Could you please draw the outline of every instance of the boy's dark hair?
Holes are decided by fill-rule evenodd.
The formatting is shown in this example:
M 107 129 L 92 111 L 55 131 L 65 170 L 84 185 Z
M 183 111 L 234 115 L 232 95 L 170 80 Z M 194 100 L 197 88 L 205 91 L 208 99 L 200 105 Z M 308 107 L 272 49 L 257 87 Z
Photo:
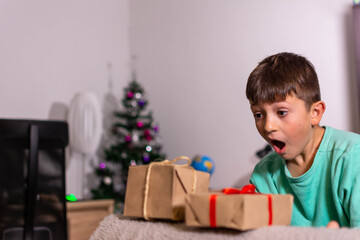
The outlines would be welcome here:
M 285 100 L 288 95 L 294 94 L 305 102 L 308 109 L 310 109 L 311 105 L 316 102 L 321 100 L 320 89 L 318 79 L 314 67 L 305 57 L 292 53 L 284 52 L 270 56 L 261 61 L 257 67 L 252 71 L 248 79 L 246 90 L 246 95 L 248 99 L 252 104 L 263 103 L 271 103 Z

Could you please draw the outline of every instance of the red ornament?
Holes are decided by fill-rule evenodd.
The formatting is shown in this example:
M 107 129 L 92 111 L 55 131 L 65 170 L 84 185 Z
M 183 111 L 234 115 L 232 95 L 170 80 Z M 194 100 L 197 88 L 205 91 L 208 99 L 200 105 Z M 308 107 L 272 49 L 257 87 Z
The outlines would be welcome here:
M 147 141 L 151 141 L 152 139 L 152 135 L 151 137 L 150 131 L 151 130 L 148 129 L 144 130 L 144 136 Z

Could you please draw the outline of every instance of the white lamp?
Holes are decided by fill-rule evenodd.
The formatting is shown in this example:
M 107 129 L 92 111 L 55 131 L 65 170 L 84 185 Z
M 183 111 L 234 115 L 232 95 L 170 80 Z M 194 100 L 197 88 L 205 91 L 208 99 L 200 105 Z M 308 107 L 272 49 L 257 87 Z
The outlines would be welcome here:
M 73 150 L 85 154 L 94 154 L 100 142 L 102 133 L 102 115 L 100 105 L 97 98 L 95 94 L 87 92 L 77 93 L 72 100 L 70 106 L 68 118 L 70 139 L 70 145 Z
M 99 145 L 101 139 L 103 126 L 102 121 L 102 114 L 100 105 L 98 100 L 95 94 L 88 92 L 82 92 L 76 94 L 73 98 L 70 104 L 68 116 L 69 132 L 69 144 L 72 151 L 80 153 L 83 157 L 82 175 L 82 179 L 84 179 L 84 175 L 85 163 L 86 158 L 90 157 L 94 155 Z M 82 190 L 84 194 L 84 182 L 82 182 Z

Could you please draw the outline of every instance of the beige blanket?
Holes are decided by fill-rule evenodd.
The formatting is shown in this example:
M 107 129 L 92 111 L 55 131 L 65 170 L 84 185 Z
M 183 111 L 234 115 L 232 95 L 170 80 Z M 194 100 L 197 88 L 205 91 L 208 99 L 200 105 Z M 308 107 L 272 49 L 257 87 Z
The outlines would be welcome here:
M 101 222 L 96 230 L 92 235 L 90 240 L 177 240 L 192 240 L 196 239 L 213 240 L 217 240 L 221 239 L 228 240 L 288 240 L 307 240 L 311 239 L 322 240 L 353 240 L 360 239 L 360 229 L 352 229 L 346 228 L 336 229 L 295 227 L 285 226 L 274 226 L 261 228 L 254 230 L 243 232 L 233 230 L 221 229 L 195 228 L 186 227 L 183 223 L 174 223 L 155 221 L 157 222 L 149 222 L 141 220 L 121 219 L 113 214 L 108 216 Z

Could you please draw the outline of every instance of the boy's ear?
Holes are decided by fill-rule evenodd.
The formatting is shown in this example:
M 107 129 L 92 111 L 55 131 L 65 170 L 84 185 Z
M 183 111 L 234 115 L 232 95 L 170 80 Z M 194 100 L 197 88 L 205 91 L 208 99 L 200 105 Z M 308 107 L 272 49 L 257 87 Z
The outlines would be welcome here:
M 323 101 L 319 101 L 315 103 L 314 103 L 311 108 L 311 122 L 313 126 L 318 125 L 319 125 L 320 121 L 321 120 L 326 108 L 326 106 L 324 102 Z

